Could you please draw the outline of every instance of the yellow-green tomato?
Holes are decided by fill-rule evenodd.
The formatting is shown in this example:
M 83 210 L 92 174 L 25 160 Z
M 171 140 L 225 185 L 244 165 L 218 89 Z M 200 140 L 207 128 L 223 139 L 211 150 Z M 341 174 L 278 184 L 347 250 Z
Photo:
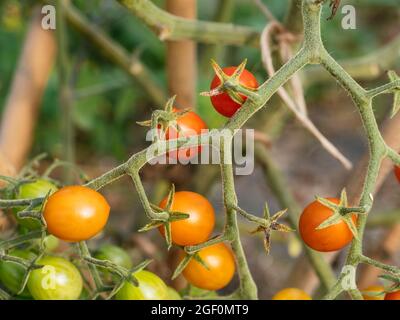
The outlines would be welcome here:
M 127 252 L 121 248 L 117 246 L 109 244 L 105 244 L 100 247 L 96 252 L 94 256 L 96 258 L 102 260 L 107 260 L 112 262 L 117 265 L 121 266 L 127 269 L 131 269 L 133 266 L 131 258 Z
M 182 300 L 182 298 L 178 292 L 173 288 L 172 287 L 168 287 L 167 289 L 168 291 L 168 295 L 167 299 L 170 300 Z
M 83 281 L 79 270 L 69 261 L 61 257 L 49 256 L 45 256 L 38 261 L 38 264 L 44 266 L 42 268 L 32 271 L 28 280 L 28 289 L 35 300 L 74 300 L 79 298 L 83 287 Z
M 25 183 L 20 186 L 19 187 L 16 194 L 16 199 L 29 199 L 34 198 L 45 197 L 48 193 L 51 194 L 57 191 L 57 187 L 51 182 L 47 180 L 43 179 L 38 179 L 37 181 Z M 19 219 L 17 213 L 21 211 L 25 208 L 20 206 L 19 208 L 15 208 L 14 212 L 17 219 L 20 225 L 29 229 L 37 229 L 41 227 L 41 225 L 39 221 L 35 219 L 31 218 L 27 218 Z M 35 209 L 39 210 L 39 207 Z
M 24 267 L 18 264 L 11 262 L 0 261 L 0 281 L 3 286 L 8 289 L 11 293 L 16 294 L 20 291 L 25 274 L 26 270 Z M 26 260 L 32 260 L 37 256 L 31 252 L 26 250 L 14 249 L 8 253 L 8 255 L 25 259 Z M 20 295 L 20 297 L 27 298 L 31 297 L 31 296 L 26 286 L 23 291 Z
M 166 285 L 163 280 L 153 273 L 145 270 L 141 270 L 133 274 L 134 276 L 139 282 L 139 286 L 134 286 L 131 282 L 126 282 L 118 292 L 117 291 L 116 298 L 118 300 L 163 300 L 168 299 L 168 289 Z

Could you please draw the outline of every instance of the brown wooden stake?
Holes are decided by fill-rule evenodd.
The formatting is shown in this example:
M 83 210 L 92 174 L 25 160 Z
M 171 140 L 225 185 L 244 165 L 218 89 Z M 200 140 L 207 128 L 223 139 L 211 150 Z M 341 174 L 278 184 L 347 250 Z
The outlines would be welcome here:
M 195 42 L 191 41 L 167 41 L 167 55 L 166 59 L 167 63 L 167 72 L 168 88 L 170 95 L 177 95 L 176 104 L 177 108 L 196 108 L 196 95 L 197 63 L 197 46 Z M 170 13 L 187 18 L 195 19 L 197 15 L 197 0 L 167 0 L 167 9 Z
M 55 58 L 56 46 L 53 31 L 45 30 L 41 27 L 42 17 L 40 10 L 35 10 L 30 24 L 21 55 L 4 109 L 0 126 L 0 174 L 8 175 L 15 171 L 18 171 L 23 165 L 32 145 L 38 112 L 44 92 Z

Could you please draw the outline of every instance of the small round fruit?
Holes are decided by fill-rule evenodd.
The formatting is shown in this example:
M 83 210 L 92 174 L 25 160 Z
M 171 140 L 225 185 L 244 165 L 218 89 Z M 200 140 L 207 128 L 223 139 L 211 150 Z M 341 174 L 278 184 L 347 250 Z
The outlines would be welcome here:
M 385 290 L 383 286 L 373 285 L 375 286 L 370 286 L 363 290 L 362 291 L 363 299 L 366 300 L 384 300 L 385 293 Z
M 385 296 L 384 300 L 400 300 L 400 290 L 392 292 L 389 293 L 386 293 Z
M 399 166 L 395 166 L 394 173 L 395 171 L 395 175 L 398 181 L 400 182 L 400 168 Z
M 108 219 L 110 207 L 105 198 L 98 192 L 92 189 L 82 186 L 68 186 L 62 188 L 47 199 L 45 206 L 43 215 L 47 225 L 48 232 L 61 239 L 66 241 L 73 242 L 88 240 L 100 232 L 104 227 Z
M 199 135 L 204 132 L 201 132 L 208 129 L 208 128 L 205 122 L 194 112 L 190 111 L 185 114 L 181 116 L 177 120 L 177 125 L 179 128 L 179 135 L 178 131 L 171 127 L 167 128 L 165 136 L 166 140 L 173 140 L 177 139 L 181 137 L 189 137 Z M 201 146 L 195 146 L 197 147 L 184 148 L 180 148 L 177 150 L 168 152 L 167 157 L 178 160 L 184 163 L 186 163 L 191 159 L 201 152 Z M 174 112 L 178 112 L 178 109 L 173 109 Z
M 44 266 L 42 268 L 32 271 L 29 277 L 27 285 L 30 292 L 35 300 L 75 300 L 79 298 L 83 287 L 83 281 L 80 273 L 76 267 L 70 262 L 64 258 L 52 256 L 43 256 L 37 263 Z
M 222 93 L 211 97 L 211 102 L 217 112 L 224 116 L 229 118 L 233 116 L 236 112 L 242 105 L 238 103 L 231 99 L 227 93 Z M 245 69 L 241 75 L 239 80 L 241 85 L 246 87 L 249 89 L 258 89 L 258 84 L 257 80 L 252 73 Z M 212 90 L 219 86 L 221 82 L 217 75 L 213 77 L 210 88 Z M 222 69 L 225 74 L 229 76 L 233 74 L 237 67 L 232 66 L 230 67 L 226 67 Z M 246 101 L 247 97 L 243 95 L 239 95 L 243 98 L 244 103 Z
M 30 199 L 44 197 L 57 191 L 57 187 L 51 182 L 47 180 L 43 179 L 39 179 L 33 182 L 24 183 L 18 187 L 16 194 L 16 199 Z M 17 220 L 20 225 L 31 230 L 35 229 L 39 229 L 41 227 L 41 223 L 37 219 L 31 218 L 19 218 L 17 213 L 21 211 L 26 207 L 18 207 L 13 210 Z M 39 211 L 40 207 L 39 206 L 34 209 Z
M 189 214 L 189 218 L 182 220 L 171 222 L 171 228 L 172 242 L 180 246 L 195 245 L 201 243 L 207 240 L 213 231 L 215 224 L 215 215 L 213 207 L 207 199 L 201 195 L 193 192 L 185 191 L 175 192 L 171 209 L 173 211 Z M 161 208 L 165 208 L 167 201 L 167 197 L 161 201 L 159 205 Z M 160 232 L 164 235 L 164 227 L 160 227 Z
M 131 282 L 126 282 L 116 294 L 116 300 L 163 300 L 168 299 L 168 289 L 166 285 L 163 280 L 153 273 L 145 270 L 141 270 L 133 274 L 134 276 L 139 282 L 139 286 L 134 286 Z
M 174 288 L 168 287 L 167 289 L 168 291 L 167 296 L 167 300 L 182 300 L 182 297 L 180 295 Z
M 220 243 L 201 249 L 198 254 L 206 265 L 207 265 L 208 269 L 204 267 L 201 263 L 192 258 L 187 266 L 183 271 L 183 274 L 186 280 L 191 284 L 199 288 L 212 291 L 224 288 L 232 279 L 235 272 L 235 263 L 233 255 L 230 249 L 223 243 Z
M 127 252 L 121 248 L 117 246 L 109 244 L 104 244 L 97 250 L 94 256 L 96 258 L 102 260 L 107 260 L 112 262 L 117 265 L 121 266 L 127 269 L 131 269 L 133 266 L 131 258 Z
M 21 288 L 22 282 L 25 275 L 26 269 L 22 266 L 18 264 L 11 262 L 0 261 L 0 281 L 12 294 L 17 294 Z M 26 250 L 15 249 L 9 252 L 10 257 L 11 256 L 22 258 L 26 260 L 32 260 L 37 256 L 31 252 Z M 24 298 L 29 298 L 31 296 L 26 286 L 20 296 Z
M 316 229 L 319 225 L 328 219 L 333 214 L 332 210 L 317 201 L 314 201 L 306 207 L 301 215 L 299 223 L 299 229 L 302 239 L 308 246 L 317 251 L 324 252 L 336 251 L 341 249 L 350 243 L 353 239 L 353 235 L 351 231 L 344 221 L 335 224 L 323 229 L 317 230 Z M 340 204 L 340 200 L 335 198 L 328 198 L 326 199 L 336 204 Z M 356 216 L 353 214 L 353 221 L 356 222 Z
M 312 300 L 312 299 L 307 293 L 300 289 L 294 288 L 285 288 L 277 293 L 273 296 L 272 300 Z

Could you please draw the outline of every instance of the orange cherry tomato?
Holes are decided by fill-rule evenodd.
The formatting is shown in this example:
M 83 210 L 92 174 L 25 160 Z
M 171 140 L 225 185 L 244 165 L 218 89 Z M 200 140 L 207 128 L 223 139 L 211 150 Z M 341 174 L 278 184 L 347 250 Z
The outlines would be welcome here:
M 400 300 L 400 290 L 392 292 L 389 293 L 386 293 L 384 300 Z
M 193 258 L 183 271 L 183 275 L 188 282 L 196 287 L 203 289 L 212 291 L 221 289 L 222 288 L 229 284 L 232 279 L 235 272 L 235 264 L 234 257 L 231 250 L 222 242 L 200 250 L 198 253 L 201 258 L 209 269 L 206 268 L 200 263 Z
M 221 114 L 226 117 L 232 117 L 236 112 L 243 104 L 239 104 L 230 98 L 230 96 L 226 93 L 222 93 L 211 97 L 211 102 L 217 112 Z M 244 69 L 239 79 L 240 84 L 250 89 L 254 89 L 258 88 L 258 84 L 257 80 L 254 75 L 250 72 L 248 70 Z M 212 90 L 219 86 L 221 82 L 218 76 L 214 76 L 214 77 L 211 83 L 210 88 Z M 222 69 L 225 74 L 229 76 L 233 74 L 238 67 L 232 66 L 230 67 L 226 67 Z M 247 97 L 243 95 L 239 95 L 243 98 L 243 103 L 246 101 Z
M 86 240 L 91 238 L 100 232 L 104 227 L 108 219 L 110 207 L 106 200 L 101 194 L 94 190 L 83 186 L 68 186 L 62 188 L 49 197 L 45 205 L 43 215 L 47 225 L 48 232 L 61 239 L 66 241 L 75 242 Z
M 166 134 L 165 136 L 166 140 L 172 140 L 176 139 L 180 137 L 187 137 L 199 135 L 203 132 L 201 131 L 208 129 L 206 123 L 194 112 L 190 111 L 177 119 L 177 125 L 180 129 L 179 135 L 175 128 L 170 127 L 166 130 Z M 184 148 L 180 148 L 177 150 L 168 152 L 167 157 L 184 162 L 187 162 L 201 152 L 201 146 L 195 146 L 197 147 Z M 178 112 L 179 110 L 174 108 L 172 112 Z
M 331 210 L 319 202 L 318 201 L 314 201 L 305 208 L 300 218 L 299 225 L 299 229 L 302 239 L 308 246 L 317 251 L 326 252 L 340 250 L 351 242 L 353 238 L 353 234 L 344 221 L 342 221 L 336 224 L 320 230 L 316 230 L 316 228 L 333 214 L 332 210 Z M 326 199 L 334 203 L 339 204 L 341 200 L 334 198 L 328 198 Z M 353 221 L 356 222 L 356 215 L 353 215 Z
M 399 182 L 400 182 L 400 168 L 399 166 L 395 166 L 394 170 L 395 174 L 396 177 Z
M 384 300 L 385 293 L 384 295 L 385 290 L 383 286 L 375 285 L 371 286 L 370 286 L 363 290 L 362 289 L 362 293 L 364 300 Z
M 189 218 L 182 220 L 171 222 L 171 230 L 172 242 L 178 245 L 184 246 L 189 245 L 195 245 L 203 242 L 207 240 L 213 231 L 215 224 L 215 215 L 213 207 L 207 199 L 201 195 L 193 192 L 185 191 L 175 192 L 171 209 L 173 211 L 189 214 Z M 163 199 L 159 205 L 161 208 L 165 208 L 167 201 L 167 197 Z M 164 235 L 164 226 L 159 228 L 160 232 Z
M 307 293 L 300 289 L 294 288 L 285 288 L 277 293 L 273 296 L 272 300 L 312 300 L 312 299 Z

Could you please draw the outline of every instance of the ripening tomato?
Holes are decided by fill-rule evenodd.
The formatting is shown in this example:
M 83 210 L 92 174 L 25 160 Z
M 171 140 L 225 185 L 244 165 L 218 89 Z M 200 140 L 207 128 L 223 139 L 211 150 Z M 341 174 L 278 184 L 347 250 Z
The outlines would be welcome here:
M 43 267 L 32 271 L 29 277 L 27 285 L 30 292 L 35 300 L 75 300 L 79 298 L 83 287 L 83 281 L 79 270 L 70 262 L 64 258 L 52 256 L 45 256 L 38 260 L 38 265 L 43 265 Z
M 180 137 L 189 137 L 199 135 L 201 134 L 203 130 L 207 130 L 208 128 L 205 122 L 194 112 L 190 111 L 185 114 L 181 116 L 177 119 L 177 125 L 180 130 L 179 134 L 175 128 L 169 127 L 166 131 L 165 136 L 166 140 L 172 140 L 176 139 Z M 184 148 L 180 148 L 177 150 L 168 152 L 167 157 L 186 163 L 191 159 L 201 152 L 201 146 L 195 146 L 197 147 Z M 172 112 L 178 112 L 179 110 L 174 108 Z
M 323 252 L 327 252 L 339 250 L 346 246 L 352 241 L 353 235 L 351 231 L 344 221 L 335 224 L 323 229 L 317 230 L 315 229 L 333 214 L 332 210 L 317 201 L 314 201 L 306 207 L 301 215 L 299 223 L 299 229 L 302 239 L 308 246 L 317 251 Z M 328 198 L 326 199 L 334 203 L 339 204 L 340 200 L 336 198 Z M 356 215 L 353 215 L 353 221 L 356 222 Z
M 37 181 L 25 183 L 20 186 L 19 187 L 16 192 L 16 199 L 28 199 L 44 197 L 48 194 L 52 194 L 57 191 L 57 187 L 51 182 L 47 180 L 43 179 L 38 179 Z M 31 218 L 18 218 L 17 212 L 23 211 L 24 207 L 15 208 L 14 213 L 19 224 L 24 227 L 32 230 L 41 228 L 41 223 L 37 219 Z M 40 206 L 34 209 L 39 211 Z
M 207 240 L 213 231 L 215 223 L 215 215 L 213 207 L 207 199 L 201 195 L 193 192 L 185 191 L 175 192 L 171 209 L 173 211 L 189 214 L 189 218 L 182 220 L 171 222 L 171 228 L 172 242 L 180 246 L 195 245 L 201 243 Z M 161 201 L 159 205 L 161 208 L 165 208 L 167 201 L 167 197 Z M 160 232 L 164 235 L 164 226 L 159 228 Z
M 394 171 L 397 179 L 400 183 L 400 168 L 399 166 L 395 166 L 395 167 Z
M 230 98 L 228 94 L 225 92 L 211 97 L 212 104 L 216 110 L 218 112 L 224 116 L 229 118 L 232 117 L 241 106 L 241 104 L 239 104 Z M 258 84 L 257 80 L 254 75 L 250 72 L 244 68 L 239 80 L 241 85 L 245 87 L 250 89 L 254 89 L 258 88 Z M 212 90 L 219 86 L 221 82 L 217 75 L 213 77 L 210 88 Z M 225 74 L 229 76 L 233 74 L 237 67 L 232 66 L 230 67 L 226 67 L 222 69 Z M 240 96 L 246 101 L 247 97 L 243 95 Z
M 294 288 L 285 288 L 277 293 L 273 296 L 272 300 L 312 300 L 312 299 L 307 293 L 300 289 Z
M 45 206 L 43 215 L 47 225 L 48 232 L 65 241 L 76 242 L 90 239 L 101 231 L 107 222 L 109 214 L 110 207 L 105 198 L 98 192 L 85 186 L 68 186 L 62 188 L 47 199 Z
M 117 246 L 109 244 L 104 244 L 97 250 L 94 256 L 96 258 L 102 260 L 106 260 L 110 261 L 119 266 L 121 266 L 127 269 L 131 269 L 133 266 L 131 258 L 127 252 L 121 248 Z
M 186 280 L 191 284 L 199 288 L 212 291 L 221 289 L 227 285 L 232 279 L 235 272 L 235 262 L 234 257 L 230 249 L 223 243 L 220 243 L 201 249 L 198 254 L 206 265 L 207 265 L 208 269 L 195 259 L 192 259 L 183 271 L 183 274 Z
M 167 287 L 167 292 L 168 290 L 167 296 L 167 300 L 182 300 L 182 298 L 178 292 L 173 288 L 171 287 Z
M 168 289 L 166 285 L 163 280 L 153 273 L 145 270 L 141 270 L 133 274 L 134 276 L 139 282 L 139 286 L 134 286 L 131 282 L 126 282 L 116 294 L 116 300 L 163 300 L 168 299 Z
M 385 298 L 384 296 L 384 300 L 400 300 L 400 290 L 392 292 L 389 293 L 386 293 Z
M 366 300 L 384 300 L 385 293 L 384 295 L 385 290 L 383 286 L 375 285 L 371 286 L 370 286 L 363 290 L 362 291 L 363 299 Z
M 25 274 L 26 270 L 23 266 L 10 262 L 0 261 L 0 283 L 12 293 L 17 294 L 21 288 L 23 279 Z M 31 252 L 26 250 L 15 249 L 9 252 L 10 257 L 11 256 L 22 258 L 26 260 L 32 260 L 37 256 Z M 23 291 L 20 295 L 20 297 L 27 298 L 31 297 L 27 287 Z

